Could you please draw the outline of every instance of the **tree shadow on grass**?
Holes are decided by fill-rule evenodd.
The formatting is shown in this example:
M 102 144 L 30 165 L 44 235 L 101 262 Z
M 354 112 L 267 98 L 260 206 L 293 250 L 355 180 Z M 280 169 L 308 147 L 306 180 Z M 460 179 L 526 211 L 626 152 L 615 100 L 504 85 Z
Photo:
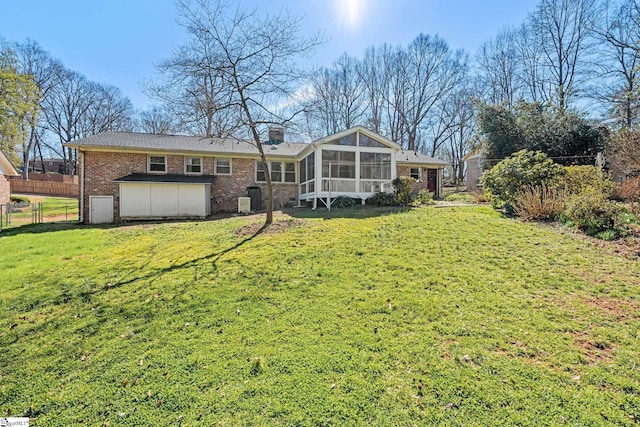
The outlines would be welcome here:
M 325 207 L 319 207 L 314 210 L 306 207 L 294 208 L 286 208 L 281 211 L 292 217 L 304 219 L 325 219 L 344 218 L 363 219 L 405 213 L 413 209 L 412 207 L 390 206 L 359 205 L 346 208 L 338 208 L 332 207 L 330 210 Z
M 168 267 L 156 269 L 155 271 L 139 276 L 131 277 L 136 270 L 132 270 L 125 278 L 96 289 L 84 293 L 86 298 L 86 294 L 94 294 L 116 288 L 142 280 L 151 280 L 159 277 L 167 273 L 196 266 L 203 262 L 210 261 L 215 275 L 217 272 L 217 262 L 226 254 L 240 248 L 268 229 L 268 226 L 263 225 L 251 234 L 246 236 L 234 245 L 216 252 L 209 254 L 180 263 L 173 263 Z

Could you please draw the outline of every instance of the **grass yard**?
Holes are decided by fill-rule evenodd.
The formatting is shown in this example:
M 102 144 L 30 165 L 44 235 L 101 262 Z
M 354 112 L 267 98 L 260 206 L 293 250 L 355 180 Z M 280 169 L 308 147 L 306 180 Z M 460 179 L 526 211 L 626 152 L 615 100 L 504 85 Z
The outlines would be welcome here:
M 90 425 L 145 425 L 220 426 L 288 425 L 385 426 L 440 425 L 455 426 L 634 425 L 640 417 L 640 269 L 638 262 L 610 255 L 577 236 L 503 218 L 486 206 L 453 208 L 420 208 L 405 212 L 359 210 L 323 212 L 291 211 L 295 217 L 280 216 L 275 231 L 252 236 L 255 218 L 94 228 L 58 224 L 34 226 L 0 234 L 0 416 L 30 416 L 33 426 Z

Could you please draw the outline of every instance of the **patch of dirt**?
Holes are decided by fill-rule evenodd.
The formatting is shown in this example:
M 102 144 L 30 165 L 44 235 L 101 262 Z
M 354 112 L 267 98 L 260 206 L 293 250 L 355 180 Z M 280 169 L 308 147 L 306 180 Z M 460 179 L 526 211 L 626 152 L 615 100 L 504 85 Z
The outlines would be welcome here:
M 603 249 L 607 252 L 622 256 L 631 259 L 636 260 L 640 258 L 640 240 L 637 236 L 627 237 L 612 241 L 604 241 L 586 236 L 590 240 L 598 247 Z
M 572 334 L 575 343 L 582 351 L 589 363 L 607 362 L 613 360 L 613 349 L 607 342 L 597 342 L 592 340 L 589 334 L 585 332 L 573 332 Z
M 239 237 L 249 237 L 254 235 L 261 231 L 262 233 L 269 234 L 275 234 L 304 224 L 304 221 L 299 219 L 284 219 L 286 220 L 275 221 L 267 227 L 263 229 L 264 225 L 263 223 L 254 223 L 238 228 L 234 233 Z
M 637 313 L 640 308 L 640 302 L 634 300 L 611 298 L 604 298 L 600 297 L 596 298 L 590 297 L 580 299 L 587 305 L 596 308 L 604 315 L 614 317 L 619 321 L 627 321 L 639 318 Z

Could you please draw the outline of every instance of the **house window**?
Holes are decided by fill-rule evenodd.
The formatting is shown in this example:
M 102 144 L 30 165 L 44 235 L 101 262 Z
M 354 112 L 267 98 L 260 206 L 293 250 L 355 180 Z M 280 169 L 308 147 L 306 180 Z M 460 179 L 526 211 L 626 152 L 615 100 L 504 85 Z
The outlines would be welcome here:
M 420 169 L 418 168 L 411 168 L 410 171 L 410 177 L 416 179 L 414 180 L 419 180 L 420 178 Z
M 296 181 L 295 163 L 289 162 L 284 162 L 284 182 L 292 183 Z
M 167 172 L 166 156 L 148 156 L 148 172 L 165 173 Z
M 201 174 L 202 172 L 202 158 L 200 157 L 186 157 L 185 160 L 185 173 L 188 174 Z
M 287 182 L 296 183 L 295 162 L 278 162 L 272 161 L 270 163 L 271 181 L 276 183 L 281 182 Z M 266 180 L 263 162 L 259 161 L 256 164 L 256 182 L 265 182 Z
M 264 167 L 264 165 L 262 161 L 257 161 L 256 166 L 256 181 L 259 182 L 266 182 L 266 177 Z
M 230 175 L 231 173 L 231 159 L 230 159 L 219 158 L 215 159 L 215 168 L 214 173 L 217 175 Z

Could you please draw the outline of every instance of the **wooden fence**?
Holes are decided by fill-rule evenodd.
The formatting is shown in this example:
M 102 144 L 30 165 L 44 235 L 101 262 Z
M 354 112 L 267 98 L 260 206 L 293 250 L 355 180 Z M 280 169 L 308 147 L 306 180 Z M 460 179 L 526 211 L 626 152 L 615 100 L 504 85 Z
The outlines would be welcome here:
M 16 179 L 12 177 L 9 181 L 12 194 L 20 194 L 24 193 L 29 194 L 37 194 L 67 197 L 79 197 L 79 184 L 31 180 L 25 181 L 20 178 Z

